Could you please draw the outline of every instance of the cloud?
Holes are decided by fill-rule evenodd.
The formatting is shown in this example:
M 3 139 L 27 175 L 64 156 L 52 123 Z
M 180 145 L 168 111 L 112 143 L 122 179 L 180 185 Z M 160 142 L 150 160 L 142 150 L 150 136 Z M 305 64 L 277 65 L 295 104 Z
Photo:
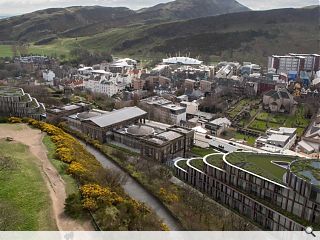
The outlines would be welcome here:
M 0 0 L 0 15 L 11 15 L 18 14 L 35 11 L 36 10 L 55 7 L 80 6 L 84 6 L 97 5 L 114 7 L 123 6 L 128 7 L 134 9 L 139 9 L 145 7 L 152 6 L 156 4 L 161 3 L 168 2 L 174 0 Z M 237 0 L 241 3 L 253 9 L 260 10 L 289 7 L 300 7 L 310 5 L 314 5 L 318 4 L 318 0 L 270 0 L 266 1 L 256 0 Z

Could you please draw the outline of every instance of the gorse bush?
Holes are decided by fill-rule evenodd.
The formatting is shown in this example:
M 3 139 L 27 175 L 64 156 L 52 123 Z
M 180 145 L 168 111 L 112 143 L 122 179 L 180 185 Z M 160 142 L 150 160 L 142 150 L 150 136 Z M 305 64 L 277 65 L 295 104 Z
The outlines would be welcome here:
M 103 167 L 85 148 L 81 143 L 60 128 L 50 124 L 32 119 L 11 117 L 7 120 L 12 123 L 26 123 L 47 133 L 51 138 L 56 147 L 56 158 L 68 164 L 66 171 L 75 178 L 80 186 L 80 197 L 75 194 L 69 196 L 66 200 L 65 207 L 65 211 L 69 216 L 74 217 L 83 216 L 83 210 L 88 210 L 92 212 L 101 230 L 160 230 L 165 229 L 163 224 L 150 209 L 143 204 L 132 199 L 126 195 L 120 185 L 115 183 L 116 178 L 112 176 L 110 172 Z M 116 213 L 113 219 L 108 219 L 109 223 L 105 219 L 110 215 L 110 209 L 117 209 L 111 212 Z M 101 144 L 96 141 L 92 143 L 96 148 L 101 148 Z M 109 182 L 110 178 L 113 182 Z

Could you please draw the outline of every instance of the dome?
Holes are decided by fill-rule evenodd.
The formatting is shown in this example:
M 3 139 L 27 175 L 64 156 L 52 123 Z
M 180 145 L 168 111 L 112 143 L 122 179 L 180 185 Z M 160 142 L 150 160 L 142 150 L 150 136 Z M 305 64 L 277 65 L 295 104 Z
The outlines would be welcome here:
M 154 129 L 151 127 L 150 127 L 143 125 L 139 126 L 141 125 L 133 125 L 129 127 L 128 126 L 127 133 L 128 133 L 135 136 L 145 136 L 152 135 L 154 133 Z

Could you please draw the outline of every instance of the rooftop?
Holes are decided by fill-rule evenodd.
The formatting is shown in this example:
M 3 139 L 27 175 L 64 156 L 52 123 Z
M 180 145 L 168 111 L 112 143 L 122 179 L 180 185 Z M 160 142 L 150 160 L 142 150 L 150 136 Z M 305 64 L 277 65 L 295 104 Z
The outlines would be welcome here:
M 223 154 L 221 154 L 217 153 L 219 154 L 214 154 L 207 157 L 206 160 L 208 164 L 209 162 L 209 164 L 222 169 L 223 167 Z
M 204 165 L 203 159 L 201 158 L 194 158 L 196 159 L 192 159 L 188 160 L 188 163 L 192 166 L 200 171 L 203 171 Z
M 11 87 L 0 87 L 0 96 L 20 96 L 24 95 L 24 93 L 22 89 L 21 88 Z
M 141 117 L 147 113 L 141 109 L 137 107 L 126 107 L 128 108 L 124 108 L 107 113 L 100 116 L 93 117 L 86 120 L 86 121 L 90 121 L 94 123 L 100 127 L 104 127 L 111 126 L 114 124 L 125 121 L 141 116 Z
M 283 184 L 283 176 L 286 172 L 286 165 L 282 163 L 290 163 L 296 159 L 296 157 L 290 156 L 271 154 L 259 154 L 248 152 L 234 152 L 226 155 L 226 161 L 240 168 L 248 171 L 281 184 Z
M 314 185 L 319 186 L 320 186 L 320 160 L 308 160 L 310 159 L 306 160 L 294 161 L 290 166 L 290 170 L 294 173 L 299 177 L 309 182 Z

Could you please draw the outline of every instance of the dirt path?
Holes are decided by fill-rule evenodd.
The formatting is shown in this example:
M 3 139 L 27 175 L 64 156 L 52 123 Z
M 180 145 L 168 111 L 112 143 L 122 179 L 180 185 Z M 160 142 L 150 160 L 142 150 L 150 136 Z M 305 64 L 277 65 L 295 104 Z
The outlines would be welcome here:
M 86 222 L 82 223 L 74 220 L 68 217 L 64 213 L 64 205 L 66 197 L 65 183 L 55 168 L 47 157 L 47 148 L 43 145 L 42 140 L 44 136 L 44 133 L 37 129 L 31 129 L 26 125 L 22 124 L 2 125 L 0 123 L 0 138 L 12 137 L 15 141 L 20 142 L 28 146 L 31 152 L 35 156 L 48 188 L 50 193 L 50 197 L 52 201 L 53 214 L 55 218 L 57 226 L 60 231 L 92 231 L 94 230 L 90 222 Z

